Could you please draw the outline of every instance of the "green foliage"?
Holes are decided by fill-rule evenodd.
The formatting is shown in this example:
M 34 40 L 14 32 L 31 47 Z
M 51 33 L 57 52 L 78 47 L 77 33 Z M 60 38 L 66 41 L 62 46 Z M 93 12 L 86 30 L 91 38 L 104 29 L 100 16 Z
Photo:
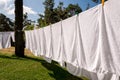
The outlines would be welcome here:
M 45 2 L 43 4 L 45 5 L 45 9 L 49 9 L 52 10 L 54 6 L 54 0 L 45 0 Z
M 53 14 L 54 14 L 53 10 L 54 4 L 54 0 L 45 0 L 45 2 L 43 3 L 45 6 L 45 13 L 44 11 L 45 15 L 44 18 L 47 24 L 53 23 L 53 21 L 54 21 L 52 17 L 54 17 Z
M 23 22 L 24 30 L 33 30 L 34 28 L 34 24 L 32 24 L 36 22 L 29 20 L 28 19 L 28 14 L 26 12 L 23 16 Z
M 66 7 L 67 12 L 70 17 L 81 12 L 82 12 L 82 11 L 78 4 L 73 5 L 75 4 L 69 4 L 67 8 Z
M 26 26 L 31 24 L 31 23 L 28 19 L 28 14 L 26 13 L 24 14 L 23 15 L 23 26 Z
M 33 30 L 34 29 L 34 25 L 28 25 L 24 27 L 24 30 Z
M 41 17 L 38 19 L 39 27 L 43 27 L 48 25 L 51 24 L 55 23 L 61 20 L 62 19 L 63 20 L 74 15 L 79 13 L 82 12 L 82 11 L 78 4 L 70 4 L 66 7 L 64 7 L 64 3 L 63 2 L 59 2 L 58 6 L 55 8 L 54 7 L 54 3 L 55 5 L 54 0 L 45 0 L 45 2 L 43 3 L 45 7 L 45 10 L 44 15 L 40 14 L 39 16 Z
M 30 56 L 30 55 L 23 58 L 17 57 L 13 55 L 10 54 L 0 53 L 0 79 L 3 80 L 89 80 L 87 79 L 82 79 L 74 76 L 67 72 L 65 69 L 60 67 L 57 63 L 54 63 L 54 62 L 50 64 L 51 63 L 48 63 L 42 59 L 37 57 Z
M 0 14 L 0 31 L 13 31 L 14 29 L 14 23 L 8 18 L 3 14 Z
M 41 14 L 39 14 L 40 18 L 38 20 L 39 24 L 39 28 L 40 26 L 41 28 L 47 26 L 46 22 L 43 15 Z
M 56 22 L 61 21 L 59 20 L 64 19 L 68 18 L 68 16 L 67 11 L 65 7 L 62 6 L 64 6 L 63 2 L 59 2 L 59 4 L 54 10 L 54 12 L 57 14 L 53 15 L 57 18 Z

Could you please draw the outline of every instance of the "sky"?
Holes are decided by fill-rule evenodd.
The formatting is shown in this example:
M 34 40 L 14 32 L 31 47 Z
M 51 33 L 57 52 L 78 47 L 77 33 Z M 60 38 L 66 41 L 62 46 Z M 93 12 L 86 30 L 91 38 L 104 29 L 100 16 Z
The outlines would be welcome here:
M 27 11 L 28 15 L 28 18 L 34 21 L 37 21 L 38 17 L 39 18 L 38 14 L 44 14 L 44 7 L 43 2 L 46 0 L 23 0 L 23 4 L 24 12 L 25 14 Z M 0 0 L 0 13 L 3 13 L 4 14 L 11 19 L 15 20 L 14 19 L 14 14 L 15 16 L 14 11 L 14 0 Z M 85 11 L 88 4 L 89 2 L 90 6 L 91 7 L 95 7 L 93 6 L 98 5 L 90 0 L 54 0 L 55 2 L 55 6 L 56 6 L 60 3 L 58 2 L 63 2 L 65 7 L 69 5 L 70 4 L 79 4 L 79 5 L 83 11 Z

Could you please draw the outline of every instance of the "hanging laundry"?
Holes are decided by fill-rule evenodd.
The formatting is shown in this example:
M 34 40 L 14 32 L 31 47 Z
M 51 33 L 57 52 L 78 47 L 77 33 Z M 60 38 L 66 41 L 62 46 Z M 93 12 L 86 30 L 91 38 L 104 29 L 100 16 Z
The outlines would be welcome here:
M 106 1 L 103 7 L 102 4 L 101 4 L 90 9 L 79 14 L 59 22 L 51 25 L 44 28 L 40 28 L 39 30 L 29 31 L 25 31 L 26 39 L 26 48 L 30 49 L 33 53 L 34 55 L 38 56 L 42 56 L 51 63 L 51 59 L 61 64 L 62 66 L 66 61 L 66 67 L 69 72 L 74 75 L 79 76 L 85 76 L 89 78 L 91 80 L 119 80 L 120 72 L 120 62 L 119 64 L 120 58 L 120 8 L 116 8 L 120 5 L 120 1 L 110 0 Z M 0 32 L 0 47 L 3 47 L 2 36 Z
M 60 22 L 53 24 L 51 28 L 52 34 L 52 48 L 53 46 L 52 51 L 53 49 L 52 55 L 52 59 L 57 62 L 62 66 L 64 65 L 63 59 L 64 55 L 63 46 L 62 47 L 63 41 L 62 29 L 62 25 L 61 20 Z
M 119 6 L 120 6 L 120 0 L 114 1 L 116 0 L 109 0 L 109 1 L 105 3 L 103 10 L 104 22 L 103 21 L 104 25 L 101 25 L 104 30 L 104 34 L 103 37 L 104 39 L 102 45 L 102 56 L 105 63 L 106 64 L 102 64 L 106 67 L 104 69 L 108 71 L 109 72 L 116 74 L 120 76 L 120 61 L 119 63 L 120 59 L 120 8 L 116 8 Z
M 0 49 L 5 48 L 7 48 L 11 47 L 11 32 L 0 32 Z
M 45 56 L 43 55 L 46 54 L 46 48 L 45 35 L 43 27 L 42 29 L 41 27 L 39 31 L 40 37 L 40 41 L 41 53 L 40 52 L 41 56 Z
M 40 38 L 39 29 L 35 29 L 37 30 L 34 30 L 34 32 L 35 44 L 34 44 L 36 48 L 35 52 L 36 54 L 34 55 L 39 56 L 40 56 L 40 48 L 41 50 L 40 43 Z
M 77 36 L 76 31 L 77 26 L 75 25 L 77 25 L 76 18 L 77 20 L 77 15 L 76 15 L 74 16 L 62 21 L 62 26 L 63 36 L 63 40 L 64 48 L 65 52 L 63 53 L 65 57 L 64 60 L 66 62 L 71 64 L 75 66 L 78 66 L 78 64 L 77 61 L 78 63 L 76 56 L 77 58 L 76 47 L 76 34 Z
M 44 39 L 44 41 L 46 46 L 45 47 L 46 53 L 44 53 L 44 56 L 48 57 L 46 58 L 51 58 L 52 56 L 52 38 L 51 34 L 52 36 L 51 32 L 51 28 L 52 27 L 48 26 L 43 28 L 44 32 L 45 41 Z
M 37 43 L 36 44 L 37 41 L 36 40 L 35 31 L 33 30 L 29 31 L 25 31 L 25 33 L 26 39 L 25 37 L 26 43 L 26 48 L 30 50 L 32 52 L 33 52 L 34 55 L 37 56 L 37 45 L 36 47 Z
M 83 57 L 85 61 L 86 65 L 82 65 L 81 62 L 81 60 L 79 60 L 79 64 L 85 69 L 89 71 L 96 72 L 98 71 L 101 63 L 100 64 L 100 59 L 99 44 L 100 44 L 99 41 L 99 12 L 100 6 L 96 6 L 96 7 L 90 9 L 80 14 L 79 15 L 79 25 L 81 36 L 82 44 L 81 42 L 83 51 L 84 52 L 80 55 L 83 56 L 79 58 L 79 59 Z
M 47 62 L 51 63 L 52 51 L 52 38 L 51 34 L 52 36 L 51 32 L 51 28 L 52 27 L 48 26 L 43 28 L 44 36 L 45 49 L 45 53 L 42 54 L 44 55 L 42 55 Z

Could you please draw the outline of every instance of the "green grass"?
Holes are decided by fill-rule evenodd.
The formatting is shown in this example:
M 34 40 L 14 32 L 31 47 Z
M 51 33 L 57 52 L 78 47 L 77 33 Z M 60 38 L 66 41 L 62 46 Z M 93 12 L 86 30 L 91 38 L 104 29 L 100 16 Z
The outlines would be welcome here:
M 67 72 L 64 68 L 61 68 L 58 64 L 54 62 L 50 64 L 45 61 L 42 59 L 37 57 L 31 56 L 30 55 L 23 58 L 21 58 L 17 57 L 12 54 L 6 54 L 0 53 L 0 80 L 86 80 L 88 79 L 84 79 L 76 77 Z

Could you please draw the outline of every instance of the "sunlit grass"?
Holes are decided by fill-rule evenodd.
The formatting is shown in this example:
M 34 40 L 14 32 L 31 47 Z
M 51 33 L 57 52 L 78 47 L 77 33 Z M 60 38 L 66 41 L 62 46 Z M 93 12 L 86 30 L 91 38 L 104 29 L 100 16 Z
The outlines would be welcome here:
M 82 80 L 81 78 L 76 77 L 67 72 L 64 68 L 61 68 L 58 64 L 53 62 L 52 64 L 48 63 L 41 58 L 39 57 L 34 57 L 31 53 L 30 51 L 26 50 L 25 49 L 26 56 L 24 58 L 16 57 L 14 54 L 14 48 L 10 48 L 8 49 L 0 50 L 0 80 Z M 83 79 L 84 80 L 85 80 L 87 79 Z

